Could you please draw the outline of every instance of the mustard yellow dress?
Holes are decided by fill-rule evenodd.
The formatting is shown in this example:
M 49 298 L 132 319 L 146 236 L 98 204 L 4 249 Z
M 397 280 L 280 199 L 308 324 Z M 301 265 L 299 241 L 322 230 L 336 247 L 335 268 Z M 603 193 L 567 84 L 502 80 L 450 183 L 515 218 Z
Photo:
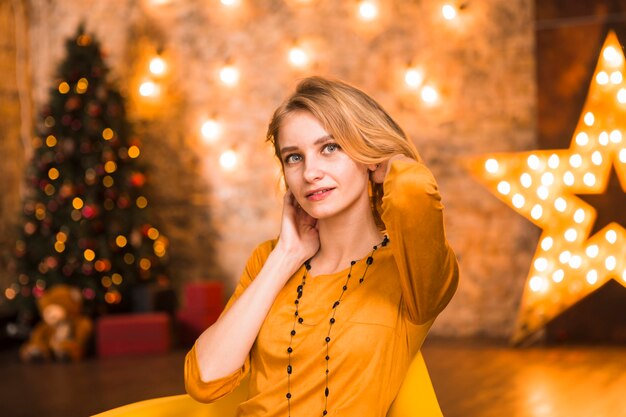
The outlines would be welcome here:
M 294 327 L 295 300 L 305 272 L 304 265 L 290 278 L 273 303 L 247 359 L 241 369 L 221 379 L 205 382 L 201 380 L 194 346 L 185 357 L 185 383 L 187 392 L 198 401 L 212 402 L 234 390 L 249 372 L 249 398 L 240 404 L 236 415 L 240 417 L 281 417 L 320 416 L 327 405 L 328 416 L 385 417 L 399 389 L 410 363 L 421 347 L 429 327 L 453 296 L 458 282 L 458 266 L 456 258 L 445 237 L 443 218 L 443 207 L 437 185 L 431 173 L 423 163 L 411 161 L 394 161 L 384 184 L 382 215 L 389 242 L 372 253 L 373 261 L 369 266 L 366 254 L 352 266 L 351 277 L 344 292 L 349 269 L 332 274 L 308 277 L 298 305 L 299 316 L 304 322 L 295 324 L 296 334 L 292 337 L 291 332 Z M 269 241 L 262 244 L 254 251 L 226 308 L 239 297 L 259 272 L 277 241 Z M 340 296 L 342 301 L 333 314 L 333 305 Z M 330 332 L 331 341 L 327 343 L 331 318 L 335 319 Z M 290 363 L 292 370 L 289 382 L 287 368 Z M 289 403 L 286 397 L 288 391 L 292 394 Z M 286 349 L 293 348 L 290 359 Z M 329 370 L 327 383 L 326 378 L 327 364 Z

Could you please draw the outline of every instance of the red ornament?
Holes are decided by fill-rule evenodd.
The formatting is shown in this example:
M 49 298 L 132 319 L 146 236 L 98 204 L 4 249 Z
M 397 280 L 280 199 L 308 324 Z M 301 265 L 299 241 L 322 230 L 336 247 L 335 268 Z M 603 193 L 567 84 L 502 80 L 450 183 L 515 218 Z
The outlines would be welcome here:
M 76 96 L 73 96 L 68 99 L 65 104 L 65 110 L 68 111 L 72 111 L 78 109 L 81 105 L 82 104 L 80 98 Z
M 127 197 L 123 196 L 120 196 L 117 201 L 117 206 L 122 209 L 128 208 L 130 204 L 130 200 Z
M 102 108 L 99 103 L 95 102 L 90 102 L 87 107 L 87 111 L 90 116 L 93 117 L 97 117 L 101 115 L 102 113 Z
M 59 194 L 62 198 L 66 199 L 72 196 L 73 194 L 73 187 L 71 184 L 65 183 L 60 187 Z
M 149 224 L 144 224 L 141 229 L 141 231 L 144 236 L 148 236 L 148 233 L 152 226 Z
M 58 260 L 56 257 L 50 256 L 48 257 L 47 257 L 45 262 L 47 267 L 50 269 L 55 269 L 58 265 Z
M 85 218 L 90 219 L 97 216 L 98 212 L 97 208 L 93 206 L 89 205 L 85 205 L 82 210 L 82 214 Z
M 145 183 L 146 179 L 145 175 L 139 172 L 133 172 L 131 175 L 130 180 L 130 184 L 134 187 L 138 188 L 142 187 Z
M 94 299 L 96 294 L 94 290 L 90 288 L 84 288 L 82 291 L 84 299 L 90 300 Z

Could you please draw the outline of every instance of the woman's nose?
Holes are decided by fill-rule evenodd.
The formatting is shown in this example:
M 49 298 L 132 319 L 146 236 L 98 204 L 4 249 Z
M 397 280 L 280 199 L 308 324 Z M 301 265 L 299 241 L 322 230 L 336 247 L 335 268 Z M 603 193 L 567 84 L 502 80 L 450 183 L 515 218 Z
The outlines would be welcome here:
M 305 167 L 303 175 L 305 180 L 308 182 L 313 182 L 323 177 L 323 171 L 318 160 L 317 162 L 314 158 L 307 158 L 305 161 Z

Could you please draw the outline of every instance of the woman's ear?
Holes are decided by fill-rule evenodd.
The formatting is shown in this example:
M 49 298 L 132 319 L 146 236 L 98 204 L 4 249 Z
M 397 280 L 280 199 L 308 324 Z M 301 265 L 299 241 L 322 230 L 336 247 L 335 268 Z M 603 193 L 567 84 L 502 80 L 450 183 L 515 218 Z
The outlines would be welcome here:
M 387 161 L 382 163 L 368 165 L 368 169 L 370 170 L 370 179 L 375 183 L 383 183 L 386 175 L 387 165 Z
M 380 164 L 368 164 L 367 167 L 369 171 L 374 172 L 380 167 Z

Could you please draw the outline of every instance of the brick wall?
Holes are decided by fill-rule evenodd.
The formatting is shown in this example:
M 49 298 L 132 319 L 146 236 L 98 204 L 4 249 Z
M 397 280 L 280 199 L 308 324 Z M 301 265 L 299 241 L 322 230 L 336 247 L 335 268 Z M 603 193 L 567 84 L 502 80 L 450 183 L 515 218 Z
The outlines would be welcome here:
M 173 272 L 178 281 L 218 277 L 232 289 L 250 252 L 260 241 L 277 236 L 281 198 L 277 168 L 269 146 L 264 143 L 264 130 L 274 108 L 301 77 L 311 72 L 339 77 L 363 88 L 384 105 L 413 139 L 440 183 L 447 211 L 447 234 L 460 259 L 463 278 L 457 295 L 432 330 L 440 335 L 509 335 L 538 233 L 530 224 L 495 199 L 469 176 L 463 165 L 466 158 L 486 152 L 530 149 L 535 146 L 535 102 L 533 10 L 531 0 L 492 0 L 469 3 L 451 23 L 441 18 L 441 1 L 383 1 L 379 20 L 367 24 L 355 18 L 355 2 L 316 1 L 276 0 L 244 1 L 241 8 L 227 9 L 217 1 L 185 0 L 109 0 L 69 0 L 57 2 L 30 0 L 33 96 L 38 106 L 45 101 L 55 67 L 63 55 L 63 40 L 72 34 L 81 20 L 101 39 L 113 77 L 129 96 L 129 109 L 144 143 L 142 157 L 150 164 L 152 207 L 157 213 L 164 232 L 170 237 Z M 162 49 L 170 64 L 161 101 L 146 103 L 136 97 L 136 83 L 145 71 L 145 53 L 150 49 Z M 410 60 L 424 67 L 426 79 L 440 91 L 440 104 L 428 107 L 402 83 L 402 70 Z M 284 60 L 288 47 L 296 39 L 308 42 L 317 51 L 315 64 L 305 71 L 292 69 Z M 222 139 L 205 145 L 199 134 L 201 120 L 212 113 L 225 124 Z M 241 81 L 235 88 L 225 88 L 217 78 L 217 71 L 227 60 L 241 67 Z M 221 169 L 217 160 L 224 149 L 235 149 L 239 156 L 238 168 L 231 172 Z
M 22 173 L 24 166 L 24 148 L 20 135 L 20 104 L 16 76 L 17 55 L 16 50 L 16 37 L 15 12 L 9 1 L 1 0 L 0 5 L 0 170 L 0 288 L 4 289 L 11 281 L 13 277 L 9 274 L 9 266 L 11 259 L 11 252 L 16 238 L 20 209 L 20 185 L 23 177 Z

